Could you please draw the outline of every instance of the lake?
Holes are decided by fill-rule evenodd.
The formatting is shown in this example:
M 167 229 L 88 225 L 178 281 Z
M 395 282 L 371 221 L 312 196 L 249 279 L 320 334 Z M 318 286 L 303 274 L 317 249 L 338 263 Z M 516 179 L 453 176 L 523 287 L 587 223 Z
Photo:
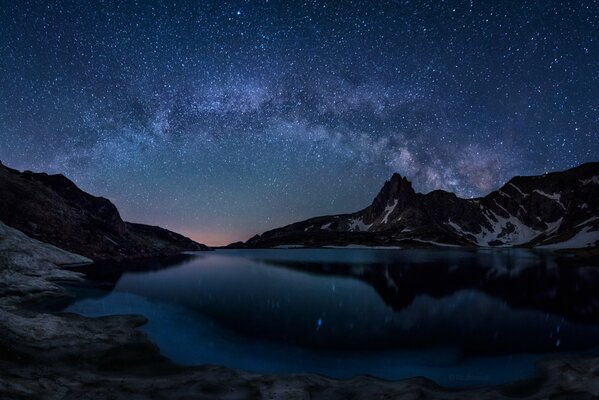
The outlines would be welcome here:
M 506 383 L 534 377 L 538 372 L 535 363 L 539 360 L 557 357 L 579 357 L 599 354 L 599 268 L 565 262 L 550 253 L 519 249 L 267 249 L 263 250 L 222 250 L 185 255 L 166 261 L 154 261 L 141 264 L 92 266 L 80 268 L 94 284 L 69 288 L 77 297 L 64 311 L 90 316 L 121 314 L 142 314 L 150 320 L 142 329 L 167 357 L 183 365 L 213 364 L 262 373 L 307 372 L 341 379 L 364 374 L 392 380 L 425 376 L 446 387 L 472 387 Z

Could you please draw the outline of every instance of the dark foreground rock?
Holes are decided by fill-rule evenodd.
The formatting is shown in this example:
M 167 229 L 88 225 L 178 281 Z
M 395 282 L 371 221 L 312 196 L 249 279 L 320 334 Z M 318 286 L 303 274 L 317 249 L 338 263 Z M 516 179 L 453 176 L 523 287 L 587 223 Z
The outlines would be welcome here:
M 393 383 L 364 376 L 342 381 L 309 374 L 259 375 L 216 366 L 180 367 L 161 356 L 158 349 L 136 328 L 146 322 L 141 316 L 118 316 L 91 318 L 66 313 L 54 314 L 36 311 L 31 307 L 51 301 L 68 300 L 68 295 L 57 283 L 82 280 L 81 275 L 61 269 L 57 265 L 90 262 L 85 258 L 30 238 L 18 231 L 0 223 L 0 342 L 0 398 L 5 399 L 311 399 L 514 399 L 593 399 L 599 397 L 599 358 L 545 362 L 540 365 L 543 373 L 538 379 L 503 386 L 465 391 L 447 390 L 422 377 Z
M 32 237 L 75 253 L 84 255 L 96 261 L 106 259 L 116 260 L 164 256 L 186 251 L 208 250 L 206 246 L 195 242 L 183 236 L 159 227 L 126 222 L 122 220 L 116 207 L 107 199 L 91 195 L 81 190 L 71 181 L 63 175 L 49 175 L 44 173 L 22 172 L 3 166 L 0 162 L 0 221 L 23 232 Z
M 537 176 L 519 176 L 513 178 L 498 190 L 492 192 L 484 197 L 473 199 L 463 199 L 452 193 L 438 190 L 426 194 L 416 193 L 411 184 L 405 177 L 395 174 L 385 184 L 369 206 L 354 213 L 317 217 L 295 223 L 257 235 L 244 243 L 230 244 L 231 248 L 256 248 L 298 245 L 306 247 L 357 245 L 414 247 L 436 245 L 480 246 L 512 246 L 543 247 L 555 249 L 593 247 L 599 240 L 599 162 L 584 164 L 569 170 Z

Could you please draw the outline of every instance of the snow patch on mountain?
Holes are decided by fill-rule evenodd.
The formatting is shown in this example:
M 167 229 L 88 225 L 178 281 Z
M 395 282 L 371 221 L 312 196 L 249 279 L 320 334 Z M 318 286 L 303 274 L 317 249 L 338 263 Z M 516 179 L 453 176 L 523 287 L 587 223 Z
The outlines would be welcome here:
M 599 219 L 599 216 L 594 216 L 576 225 L 575 227 L 578 227 L 586 225 L 594 221 Z
M 540 194 L 548 198 L 559 202 L 561 197 L 561 194 L 557 193 L 549 194 L 537 189 L 536 188 L 533 192 Z
M 354 218 L 349 221 L 350 225 L 350 231 L 368 231 L 368 229 L 374 224 L 365 224 L 361 218 L 357 219 Z
M 382 220 L 382 224 L 386 224 L 388 222 L 388 218 L 390 214 L 394 211 L 398 203 L 398 201 L 399 200 L 395 199 L 393 204 L 391 205 L 387 205 L 384 211 L 384 216 Z
M 495 200 L 494 199 L 494 203 L 500 208 L 507 214 L 510 215 L 510 212 L 507 210 L 502 206 Z
M 332 222 L 328 222 L 330 223 L 323 224 L 320 229 L 322 230 L 326 230 L 329 229 L 332 224 Z
M 480 246 L 487 247 L 500 241 L 503 246 L 519 245 L 527 243 L 540 235 L 557 229 L 561 223 L 561 218 L 553 223 L 546 231 L 538 231 L 531 228 L 525 224 L 518 218 L 508 213 L 509 217 L 505 218 L 497 214 L 491 210 L 485 210 L 492 215 L 492 219 L 489 215 L 484 214 L 491 228 L 481 226 L 480 232 L 476 233 L 468 231 L 456 223 L 450 220 L 446 223 L 453 228 L 458 234 L 468 240 Z
M 417 242 L 418 242 L 430 244 L 437 246 L 444 247 L 460 247 L 462 246 L 452 244 L 444 243 L 439 242 L 430 240 L 419 239 L 413 238 L 415 239 L 410 239 Z
M 560 217 L 559 219 L 553 222 L 547 224 L 548 227 L 544 233 L 546 235 L 550 235 L 554 233 L 560 228 L 563 218 L 564 217 Z
M 524 197 L 528 196 L 528 194 L 525 194 L 519 187 L 514 184 L 510 182 L 509 185 L 515 189 Z
M 461 235 L 464 236 L 469 240 L 468 236 L 471 236 L 475 238 L 477 237 L 477 234 L 466 230 L 456 223 L 450 220 L 446 224 L 450 226 Z
M 591 231 L 592 228 L 587 226 L 582 229 L 575 235 L 571 238 L 563 242 L 546 245 L 538 246 L 538 248 L 553 249 L 583 248 L 593 246 L 599 239 L 599 231 Z
M 492 229 L 488 233 L 486 240 L 486 245 L 489 245 L 489 243 L 497 240 L 501 241 L 506 245 L 518 245 L 527 243 L 543 233 L 543 232 L 532 229 L 515 216 L 511 215 L 507 218 L 502 217 L 491 211 L 491 212 L 498 221 L 492 225 Z
M 561 200 L 561 194 L 557 193 L 549 194 L 537 189 L 536 188 L 533 192 L 537 193 L 543 196 L 555 201 L 556 202 L 565 210 L 567 208 L 561 203 L 560 198 Z
M 599 184 L 599 175 L 596 175 L 589 179 L 584 180 L 580 180 L 580 181 L 583 185 L 587 185 L 592 183 L 595 184 Z

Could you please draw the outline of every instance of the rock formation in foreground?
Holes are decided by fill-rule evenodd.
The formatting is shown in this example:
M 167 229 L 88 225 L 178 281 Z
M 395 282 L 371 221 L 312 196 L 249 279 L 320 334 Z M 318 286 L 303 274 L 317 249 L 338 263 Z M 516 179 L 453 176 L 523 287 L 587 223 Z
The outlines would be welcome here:
M 490 246 L 517 246 L 555 248 L 580 248 L 593 247 L 599 239 L 599 162 L 584 164 L 569 170 L 537 176 L 516 176 L 498 190 L 480 198 L 464 199 L 443 190 L 437 190 L 426 194 L 416 193 L 407 178 L 395 174 L 384 185 L 370 206 L 356 213 L 318 217 L 269 231 L 251 238 L 244 244 L 231 247 L 271 247 L 296 245 L 305 247 L 360 245 L 382 246 L 387 245 L 431 245 Z
M 63 175 L 49 175 L 44 173 L 22 172 L 6 167 L 0 163 L 0 221 L 25 233 L 34 238 L 95 260 L 120 260 L 138 258 L 165 256 L 187 251 L 208 249 L 205 245 L 199 244 L 181 235 L 159 227 L 127 222 L 122 220 L 116 207 L 107 199 L 91 195 L 81 190 L 71 181 Z

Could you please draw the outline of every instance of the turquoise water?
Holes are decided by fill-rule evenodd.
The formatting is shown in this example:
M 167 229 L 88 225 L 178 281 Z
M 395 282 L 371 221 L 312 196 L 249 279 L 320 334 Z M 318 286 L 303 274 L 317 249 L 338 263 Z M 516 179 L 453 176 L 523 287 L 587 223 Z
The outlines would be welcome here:
M 288 249 L 284 250 L 227 250 L 197 254 L 169 263 L 158 263 L 115 274 L 99 273 L 89 266 L 90 279 L 110 281 L 105 289 L 79 288 L 77 301 L 65 310 L 89 316 L 120 314 L 141 314 L 148 317 L 149 323 L 141 328 L 160 348 L 162 353 L 179 363 L 188 365 L 214 364 L 263 373 L 306 372 L 341 378 L 365 374 L 387 379 L 401 379 L 423 375 L 447 387 L 469 387 L 505 383 L 536 376 L 536 360 L 564 355 L 579 356 L 596 353 L 599 342 L 598 286 L 599 276 L 595 268 L 558 264 L 551 254 L 520 250 L 469 251 L 461 250 Z

